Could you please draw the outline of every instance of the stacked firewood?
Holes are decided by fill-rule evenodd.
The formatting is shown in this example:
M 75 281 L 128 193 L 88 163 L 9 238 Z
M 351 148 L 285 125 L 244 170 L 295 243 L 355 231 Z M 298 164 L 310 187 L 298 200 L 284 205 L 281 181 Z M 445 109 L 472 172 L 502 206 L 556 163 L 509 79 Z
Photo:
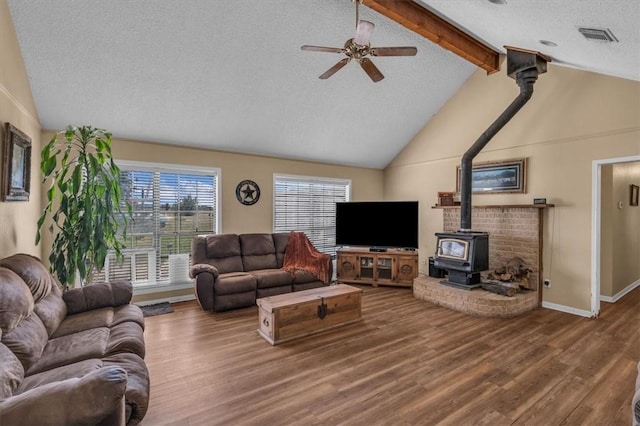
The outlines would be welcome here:
M 522 258 L 518 257 L 514 257 L 508 260 L 506 264 L 497 268 L 493 271 L 489 272 L 486 277 L 482 280 L 481 285 L 483 289 L 499 294 L 505 295 L 510 297 L 515 295 L 521 289 L 531 289 L 530 279 L 529 276 L 532 271 L 526 264 Z

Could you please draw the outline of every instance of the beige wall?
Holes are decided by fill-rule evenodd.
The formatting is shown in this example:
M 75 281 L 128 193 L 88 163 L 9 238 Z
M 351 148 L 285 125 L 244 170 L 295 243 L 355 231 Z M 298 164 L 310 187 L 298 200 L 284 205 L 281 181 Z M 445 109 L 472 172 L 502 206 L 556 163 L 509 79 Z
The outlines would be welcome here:
M 195 166 L 217 167 L 221 169 L 221 232 L 230 233 L 273 232 L 273 173 L 351 179 L 352 183 L 352 200 L 382 200 L 383 182 L 383 174 L 382 170 L 338 166 L 323 164 L 207 150 L 115 139 L 113 143 L 113 152 L 116 159 L 148 162 L 181 164 Z M 245 206 L 237 201 L 235 193 L 236 185 L 244 179 L 254 180 L 259 186 L 261 193 L 260 201 L 251 206 Z
M 40 256 L 41 252 L 39 247 L 35 246 L 35 238 L 36 224 L 40 213 L 41 199 L 41 187 L 39 175 L 40 127 L 39 121 L 32 97 L 31 90 L 6 0 L 0 0 L 0 124 L 2 128 L 0 132 L 0 145 L 4 150 L 4 126 L 7 121 L 25 133 L 32 139 L 31 184 L 31 195 L 28 202 L 0 202 L 0 258 L 8 256 L 18 252 L 22 252 Z M 0 165 L 0 172 L 4 171 Z
M 543 255 L 544 277 L 552 280 L 551 288 L 543 290 L 544 301 L 588 311 L 590 307 L 592 161 L 599 159 L 640 155 L 640 82 L 604 76 L 549 64 L 547 73 L 541 75 L 535 85 L 532 99 L 488 144 L 475 161 L 486 161 L 525 157 L 529 159 L 527 178 L 527 192 L 523 194 L 481 194 L 473 196 L 473 204 L 528 204 L 535 197 L 545 197 L 557 206 L 545 212 L 544 251 Z M 518 85 L 503 71 L 489 76 L 480 70 L 473 74 L 455 95 L 416 136 L 385 170 L 384 197 L 390 199 L 417 199 L 421 202 L 420 241 L 421 269 L 425 271 L 424 260 L 434 252 L 436 232 L 442 230 L 442 212 L 431 208 L 436 202 L 436 192 L 455 190 L 455 169 L 462 155 L 518 94 Z

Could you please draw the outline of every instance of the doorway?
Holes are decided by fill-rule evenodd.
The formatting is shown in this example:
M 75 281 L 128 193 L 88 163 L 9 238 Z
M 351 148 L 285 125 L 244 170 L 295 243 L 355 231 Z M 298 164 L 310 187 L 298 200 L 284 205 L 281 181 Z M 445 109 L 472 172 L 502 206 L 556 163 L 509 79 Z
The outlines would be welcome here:
M 591 317 L 597 317 L 600 311 L 601 293 L 602 266 L 601 262 L 602 256 L 601 250 L 602 244 L 602 232 L 601 223 L 603 215 L 602 194 L 602 185 L 603 181 L 602 172 L 604 166 L 640 161 L 640 156 L 631 156 L 627 157 L 623 157 L 599 160 L 594 160 L 592 164 L 592 215 L 591 268 Z

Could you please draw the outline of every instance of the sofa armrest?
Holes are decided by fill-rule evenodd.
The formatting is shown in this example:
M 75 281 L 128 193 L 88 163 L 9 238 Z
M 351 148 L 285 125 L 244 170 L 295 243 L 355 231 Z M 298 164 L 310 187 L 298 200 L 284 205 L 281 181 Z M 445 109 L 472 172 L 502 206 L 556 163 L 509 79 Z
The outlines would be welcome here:
M 132 297 L 132 284 L 127 281 L 121 281 L 119 282 L 94 284 L 79 288 L 75 288 L 63 293 L 63 299 L 67 306 L 68 315 L 106 307 L 116 307 L 122 305 L 129 304 Z
M 207 264 L 194 264 L 190 269 L 189 274 L 191 278 L 196 278 L 197 275 L 204 272 L 207 272 L 213 275 L 214 281 L 219 276 L 219 272 L 217 268 L 211 265 Z
M 37 387 L 20 394 L 10 397 L 0 402 L 0 416 L 3 425 L 80 425 L 103 424 L 125 425 L 124 398 L 127 380 L 127 374 L 124 369 L 117 367 L 105 367 L 90 373 L 80 378 L 74 378 Z

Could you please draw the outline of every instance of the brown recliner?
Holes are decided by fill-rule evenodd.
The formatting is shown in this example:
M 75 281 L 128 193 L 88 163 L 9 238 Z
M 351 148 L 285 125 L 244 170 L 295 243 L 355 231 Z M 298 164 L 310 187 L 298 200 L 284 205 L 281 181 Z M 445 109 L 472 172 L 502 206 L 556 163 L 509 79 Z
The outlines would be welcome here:
M 290 232 L 277 233 L 231 234 L 204 235 L 195 237 L 192 243 L 192 266 L 190 270 L 190 276 L 195 279 L 195 292 L 202 309 L 217 312 L 244 307 L 255 306 L 257 297 L 258 298 L 319 287 L 330 284 L 321 280 L 312 273 L 305 270 L 287 271 L 283 269 L 284 259 Z M 330 258 L 327 254 L 328 270 L 331 277 L 332 267 Z
M 134 425 L 141 421 L 147 410 L 149 398 L 149 374 L 144 362 L 145 348 L 143 333 L 144 319 L 140 308 L 131 304 L 132 288 L 130 283 L 96 284 L 62 293 L 50 274 L 37 258 L 23 253 L 0 260 L 0 425 Z

